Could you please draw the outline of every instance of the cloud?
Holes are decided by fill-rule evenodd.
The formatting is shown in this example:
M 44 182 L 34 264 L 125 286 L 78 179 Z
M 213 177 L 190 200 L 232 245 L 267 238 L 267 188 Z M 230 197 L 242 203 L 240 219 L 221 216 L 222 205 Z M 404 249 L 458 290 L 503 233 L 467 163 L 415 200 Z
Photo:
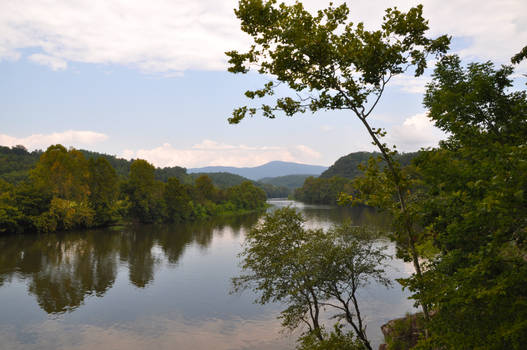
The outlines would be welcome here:
M 4 134 L 0 134 L 0 145 L 9 146 L 22 145 L 29 149 L 44 149 L 53 144 L 62 144 L 66 146 L 71 146 L 76 147 L 81 146 L 92 145 L 106 140 L 108 136 L 104 134 L 91 131 L 81 131 L 69 130 L 62 132 L 57 132 L 49 134 L 35 134 L 25 137 L 16 137 Z
M 399 75 L 395 76 L 391 79 L 390 84 L 398 87 L 402 90 L 409 93 L 423 94 L 426 90 L 426 85 L 431 79 L 428 77 L 422 76 L 416 77 L 406 74 L 402 74 L 404 75 Z
M 102 2 L 87 0 L 72 1 L 68 0 L 49 1 L 39 0 L 5 0 L 0 3 L 0 56 L 13 57 L 23 49 L 28 48 L 42 51 L 32 55 L 28 59 L 41 64 L 49 65 L 53 69 L 64 69 L 66 62 L 77 62 L 103 64 L 116 64 L 135 67 L 148 72 L 169 72 L 176 73 L 191 69 L 210 70 L 224 69 L 226 62 L 224 51 L 243 45 L 248 40 L 241 32 L 233 11 L 237 1 L 199 1 L 173 0 L 129 1 L 109 0 Z
M 0 4 L 0 59 L 18 59 L 23 49 L 35 51 L 28 59 L 41 64 L 45 64 L 54 69 L 65 69 L 67 62 L 79 62 L 101 64 L 116 64 L 135 67 L 148 72 L 165 72 L 172 75 L 192 69 L 199 70 L 224 70 L 226 65 L 225 51 L 233 49 L 246 47 L 249 42 L 248 37 L 241 32 L 238 21 L 233 12 L 237 4 L 237 0 L 203 0 L 197 1 L 175 0 L 128 1 L 116 0 L 97 1 L 87 0 L 2 0 Z M 496 60 L 501 63 L 505 62 L 527 42 L 526 0 L 485 1 L 473 0 L 461 0 L 449 5 L 440 0 L 429 0 L 424 5 L 425 17 L 430 19 L 430 29 L 435 34 L 448 34 L 466 41 L 467 45 L 458 51 L 464 57 Z M 375 2 L 363 0 L 350 3 L 351 16 L 354 21 L 361 20 L 371 27 L 378 27 L 385 8 L 396 6 L 404 10 L 420 2 L 412 0 L 397 1 L 381 0 Z M 306 8 L 313 10 L 326 6 L 329 1 L 305 0 Z
M 427 116 L 425 112 L 406 118 L 402 125 L 395 126 L 388 130 L 387 141 L 390 145 L 395 144 L 400 151 L 414 151 L 423 147 L 433 147 L 437 146 L 439 141 L 446 138 L 447 136 L 444 132 L 434 126 L 431 120 Z
M 43 65 L 48 66 L 53 70 L 61 70 L 66 69 L 67 65 L 67 62 L 62 59 L 55 57 L 42 54 L 33 54 L 28 57 L 28 59 L 36 63 Z
M 200 143 L 186 149 L 178 149 L 167 143 L 151 149 L 141 149 L 134 151 L 129 149 L 122 152 L 121 156 L 128 159 L 135 158 L 144 159 L 159 167 L 176 166 L 182 166 L 190 168 L 197 167 L 218 165 L 225 166 L 255 166 L 263 164 L 270 161 L 277 160 L 307 163 L 312 163 L 321 157 L 320 153 L 304 145 L 297 145 L 289 147 L 255 147 L 244 145 L 231 145 L 210 140 L 205 140 Z

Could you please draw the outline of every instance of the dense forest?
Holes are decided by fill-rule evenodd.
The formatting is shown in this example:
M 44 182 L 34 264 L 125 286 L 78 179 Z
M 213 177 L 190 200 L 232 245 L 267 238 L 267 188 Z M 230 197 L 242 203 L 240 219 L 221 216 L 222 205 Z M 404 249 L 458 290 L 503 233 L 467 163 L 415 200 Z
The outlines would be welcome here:
M 309 177 L 314 175 L 304 175 L 301 174 L 297 175 L 291 175 L 272 177 L 261 178 L 258 182 L 268 184 L 274 185 L 280 187 L 284 187 L 288 189 L 292 192 L 293 190 L 302 186 L 305 180 Z
M 93 153 L 82 152 L 74 149 L 68 150 L 60 144 L 49 147 L 45 152 L 28 152 L 22 147 L 2 148 L 2 157 L 9 161 L 3 162 L 3 179 L 0 179 L 0 233 L 49 232 L 79 228 L 105 226 L 124 220 L 136 220 L 143 223 L 166 222 L 179 222 L 214 216 L 229 215 L 257 210 L 265 207 L 266 193 L 248 180 L 223 188 L 218 188 L 207 175 L 201 175 L 189 183 L 185 182 L 188 177 L 184 168 L 170 168 L 158 169 L 144 160 L 136 160 L 130 163 L 128 176 L 120 176 L 107 158 L 111 158 L 123 173 L 129 163 L 110 157 L 93 157 Z M 33 165 L 33 160 L 38 157 L 38 161 Z
M 288 197 L 292 193 L 292 189 L 280 184 L 280 182 L 274 183 L 273 180 L 266 182 L 261 180 L 257 181 L 254 181 L 239 175 L 226 172 L 214 172 L 210 173 L 193 173 L 189 174 L 190 178 L 194 180 L 203 175 L 210 177 L 213 183 L 220 188 L 225 188 L 237 185 L 247 181 L 252 182 L 256 186 L 264 190 L 268 198 L 277 198 Z M 267 178 L 270 179 L 277 179 L 281 177 L 277 177 L 275 178 Z
M 258 187 L 264 190 L 268 198 L 286 197 L 292 193 L 292 188 L 286 184 L 281 184 L 280 180 L 275 181 L 274 178 L 267 178 L 266 181 L 254 181 L 242 176 L 230 173 L 223 172 L 213 173 L 194 173 L 188 174 L 186 168 L 175 166 L 173 167 L 155 168 L 154 172 L 156 180 L 167 182 L 169 178 L 177 178 L 182 184 L 193 184 L 198 177 L 202 175 L 206 175 L 211 178 L 214 185 L 223 189 L 249 181 Z M 31 170 L 38 162 L 44 151 L 38 150 L 29 153 L 24 146 L 20 145 L 11 147 L 0 146 L 0 178 L 9 183 L 15 184 L 28 179 Z M 127 160 L 111 155 L 85 150 L 77 150 L 83 154 L 86 159 L 91 159 L 104 158 L 112 167 L 120 179 L 124 179 L 128 178 L 133 160 Z
M 317 178 L 308 176 L 302 186 L 294 190 L 294 198 L 305 203 L 316 204 L 323 204 L 336 205 L 340 194 L 343 193 L 351 195 L 354 193 L 352 184 L 353 180 L 363 175 L 363 171 L 369 159 L 373 157 L 378 158 L 381 154 L 377 152 L 354 152 L 340 158 L 331 166 Z M 407 153 L 397 154 L 394 157 L 402 167 L 410 166 L 412 160 L 418 156 L 420 152 L 411 152 Z M 383 169 L 385 166 L 385 162 L 381 159 L 380 164 Z

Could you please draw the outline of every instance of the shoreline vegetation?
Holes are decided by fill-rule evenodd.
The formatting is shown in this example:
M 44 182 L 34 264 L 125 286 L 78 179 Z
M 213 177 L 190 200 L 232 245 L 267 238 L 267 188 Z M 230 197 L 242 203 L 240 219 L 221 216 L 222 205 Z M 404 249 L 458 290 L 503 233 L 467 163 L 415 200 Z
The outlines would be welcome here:
M 215 217 L 239 215 L 266 209 L 266 192 L 248 180 L 226 188 L 218 188 L 207 175 L 200 175 L 191 183 L 185 183 L 179 180 L 187 172 L 182 167 L 179 176 L 166 176 L 166 181 L 156 180 L 156 168 L 144 160 L 138 159 L 131 163 L 128 177 L 119 176 L 116 170 L 105 157 L 87 158 L 84 153 L 72 148 L 68 150 L 63 145 L 52 145 L 42 154 L 34 167 L 25 174 L 19 170 L 16 175 L 19 180 L 10 183 L 0 178 L 0 234 L 40 232 L 42 233 L 109 226 L 131 222 L 148 223 L 177 223 Z M 22 145 L 11 149 L 16 152 L 29 154 Z

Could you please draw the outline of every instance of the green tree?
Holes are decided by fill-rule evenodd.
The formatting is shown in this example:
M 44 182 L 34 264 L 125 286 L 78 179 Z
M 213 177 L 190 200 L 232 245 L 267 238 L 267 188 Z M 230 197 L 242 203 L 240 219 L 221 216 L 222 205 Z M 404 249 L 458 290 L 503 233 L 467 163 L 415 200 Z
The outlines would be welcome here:
M 216 197 L 217 191 L 210 177 L 206 175 L 200 175 L 195 181 L 195 187 L 196 195 L 198 202 L 203 203 L 208 200 L 214 201 Z
M 227 52 L 230 64 L 229 71 L 235 73 L 247 73 L 251 67 L 256 67 L 258 73 L 274 76 L 279 84 L 271 81 L 261 89 L 245 92 L 246 96 L 251 99 L 267 97 L 272 98 L 276 87 L 284 82 L 293 92 L 292 96 L 278 97 L 273 104 L 264 103 L 257 107 L 245 106 L 235 109 L 229 121 L 236 124 L 248 115 L 253 117 L 259 110 L 265 117 L 274 118 L 277 111 L 289 116 L 307 111 L 315 112 L 319 110 L 347 110 L 362 123 L 381 153 L 389 171 L 390 181 L 395 188 L 396 197 L 404 224 L 397 234 L 406 237 L 408 252 L 418 276 L 422 274 L 418 254 L 415 247 L 416 235 L 406 209 L 406 185 L 399 168 L 393 158 L 394 154 L 381 140 L 384 130 L 372 127 L 368 118 L 381 98 L 388 83 L 395 76 L 403 73 L 412 67 L 416 77 L 423 74 L 429 54 L 441 55 L 448 49 L 449 37 L 443 36 L 433 39 L 427 37 L 428 23 L 422 16 L 422 6 L 415 7 L 404 13 L 396 9 L 387 9 L 381 29 L 373 31 L 366 30 L 361 22 L 356 25 L 348 21 L 349 9 L 345 3 L 337 7 L 330 6 L 314 15 L 305 10 L 300 2 L 290 5 L 283 4 L 277 5 L 275 0 L 240 0 L 236 15 L 241 21 L 241 29 L 252 37 L 254 43 L 246 54 L 233 51 Z M 427 306 L 423 305 L 424 312 L 428 316 Z
M 262 223 L 253 227 L 247 235 L 241 255 L 243 274 L 233 280 L 234 291 L 251 289 L 258 293 L 260 303 L 277 302 L 285 303 L 287 307 L 281 314 L 282 325 L 290 329 L 295 329 L 302 325 L 308 326 L 307 337 L 300 340 L 304 343 L 310 343 L 316 339 L 322 343 L 328 340 L 328 335 L 324 330 L 320 320 L 325 307 L 338 312 L 338 317 L 351 326 L 356 336 L 366 349 L 372 349 L 365 331 L 365 326 L 356 295 L 358 290 L 372 281 L 388 286 L 389 282 L 384 275 L 383 263 L 386 258 L 385 247 L 377 246 L 367 232 L 348 226 L 337 227 L 328 231 L 307 229 L 303 228 L 304 218 L 292 208 L 283 208 L 266 215 Z
M 238 209 L 252 210 L 264 207 L 266 199 L 266 195 L 264 191 L 249 181 L 246 181 L 238 185 L 232 187 L 228 189 L 227 196 L 228 200 L 232 202 Z
M 41 156 L 39 161 L 31 174 L 32 180 L 40 186 L 46 187 L 50 189 L 53 195 L 61 199 L 72 200 L 79 202 L 86 201 L 89 193 L 88 182 L 87 184 L 88 174 L 88 164 L 82 153 L 74 149 L 67 150 L 64 146 L 58 144 L 49 147 Z
M 192 213 L 192 208 L 190 204 L 191 199 L 188 192 L 187 187 L 179 182 L 177 178 L 173 177 L 168 179 L 165 191 L 164 198 L 167 208 L 167 216 L 169 221 L 180 222 L 189 219 Z
M 130 168 L 130 177 L 125 190 L 129 194 L 131 205 L 130 210 L 130 214 L 135 218 L 142 222 L 149 223 L 163 220 L 165 216 L 165 205 L 163 196 L 164 190 L 164 184 L 155 180 L 155 167 L 144 160 L 138 159 L 133 162 Z
M 417 163 L 424 195 L 421 202 L 422 222 L 439 253 L 431 262 L 424 276 L 425 287 L 423 297 L 437 311 L 431 322 L 431 337 L 423 344 L 424 348 L 522 349 L 527 341 L 527 195 L 527 91 L 511 89 L 513 68 L 507 65 L 497 69 L 491 62 L 470 64 L 464 68 L 458 56 L 447 56 L 439 62 L 425 96 L 424 102 L 437 126 L 450 134 L 448 141 L 442 142 L 439 149 L 425 152 L 418 158 Z M 415 290 L 417 282 L 413 281 L 409 286 Z
M 115 170 L 105 158 L 100 157 L 96 160 L 92 158 L 88 160 L 88 182 L 90 194 L 89 195 L 89 205 L 95 212 L 95 225 L 103 225 L 111 222 L 115 220 L 115 206 L 119 193 L 118 178 Z

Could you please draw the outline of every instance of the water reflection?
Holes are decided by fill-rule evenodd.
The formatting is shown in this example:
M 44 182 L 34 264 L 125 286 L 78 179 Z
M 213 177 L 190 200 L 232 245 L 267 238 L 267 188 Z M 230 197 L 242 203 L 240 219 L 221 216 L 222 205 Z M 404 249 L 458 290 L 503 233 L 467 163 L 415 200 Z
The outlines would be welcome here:
M 286 207 L 291 207 L 296 208 L 301 211 L 304 216 L 307 220 L 307 224 L 311 226 L 322 227 L 326 228 L 337 223 L 341 223 L 345 221 L 351 221 L 353 225 L 362 226 L 367 226 L 371 228 L 386 232 L 390 229 L 390 219 L 388 215 L 380 212 L 370 207 L 362 206 L 352 207 L 354 208 L 336 206 L 322 205 L 312 205 L 285 199 L 274 199 L 267 201 L 272 205 L 271 210 Z
M 28 292 L 35 296 L 39 306 L 48 313 L 56 313 L 71 312 L 81 305 L 87 295 L 103 296 L 113 285 L 117 275 L 119 264 L 126 265 L 128 269 L 128 277 L 131 284 L 139 288 L 144 288 L 153 282 L 155 268 L 161 261 L 160 256 L 156 255 L 156 250 L 161 251 L 170 264 L 176 264 L 188 246 L 192 243 L 206 249 L 212 242 L 213 232 L 223 232 L 225 227 L 229 227 L 237 234 L 256 222 L 258 215 L 217 219 L 185 225 L 172 226 L 140 225 L 116 229 L 93 230 L 42 235 L 30 235 L 1 237 L 0 245 L 0 287 L 15 276 L 27 280 Z
M 95 347 L 140 349 L 148 347 L 174 349 L 266 349 L 281 350 L 294 348 L 295 336 L 285 337 L 279 333 L 281 323 L 275 318 L 283 306 L 272 304 L 263 306 L 252 304 L 255 297 L 249 293 L 229 296 L 230 278 L 239 273 L 237 256 L 246 231 L 259 220 L 259 214 L 179 225 L 135 225 L 106 229 L 43 235 L 31 235 L 0 237 L 0 349 L 91 349 Z M 321 206 L 306 206 L 290 201 L 272 201 L 273 208 L 290 205 L 298 207 L 308 219 L 307 225 L 325 227 L 350 219 L 357 225 L 367 225 L 381 229 L 388 227 L 389 219 L 368 208 L 340 208 Z M 375 344 L 382 338 L 378 327 L 389 319 L 403 315 L 405 311 L 411 310 L 411 304 L 400 289 L 385 290 L 372 286 L 361 295 L 368 318 L 368 329 Z M 406 265 L 399 261 L 394 261 L 389 274 L 394 278 L 404 275 Z

